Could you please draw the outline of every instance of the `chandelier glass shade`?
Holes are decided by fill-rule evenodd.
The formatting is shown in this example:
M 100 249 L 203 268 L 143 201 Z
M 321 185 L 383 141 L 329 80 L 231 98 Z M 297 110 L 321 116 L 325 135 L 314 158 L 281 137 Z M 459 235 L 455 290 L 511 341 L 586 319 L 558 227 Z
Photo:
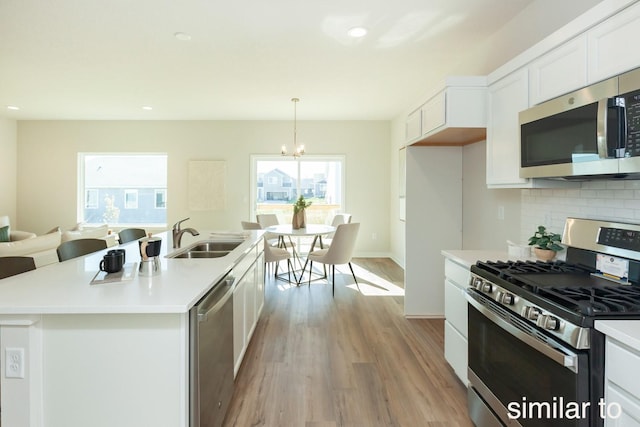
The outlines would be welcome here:
M 293 141 L 293 151 L 291 155 L 295 158 L 297 158 L 305 154 L 304 145 L 298 145 L 297 142 L 297 114 L 296 116 L 297 111 L 296 107 L 298 102 L 299 102 L 299 98 L 292 98 L 291 100 L 294 104 Z M 287 148 L 284 143 L 281 148 L 281 155 L 285 156 L 289 155 Z

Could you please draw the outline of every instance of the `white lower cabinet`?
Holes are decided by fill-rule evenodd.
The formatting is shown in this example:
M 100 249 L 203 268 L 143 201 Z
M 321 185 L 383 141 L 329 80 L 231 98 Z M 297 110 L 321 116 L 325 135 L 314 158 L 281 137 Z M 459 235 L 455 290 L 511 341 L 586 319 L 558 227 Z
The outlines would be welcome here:
M 640 364 L 640 352 L 634 350 L 612 338 L 607 338 L 606 350 L 605 383 L 605 427 L 640 427 L 640 372 L 637 368 Z
M 467 337 L 468 325 L 467 321 L 468 317 L 467 304 L 465 296 L 465 292 L 470 276 L 469 268 L 446 258 L 445 263 L 445 324 L 444 328 L 445 348 L 444 354 L 447 361 L 466 387 L 467 383 L 468 345 Z
M 233 312 L 234 319 L 233 323 L 234 353 L 234 377 L 238 372 L 243 358 L 258 321 L 264 302 L 264 273 L 262 245 L 258 244 L 252 252 L 246 255 L 245 259 L 239 263 L 240 269 L 234 269 L 234 273 L 239 279 L 234 290 L 233 297 Z
M 467 386 L 468 345 L 468 340 L 448 322 L 445 321 L 444 333 L 445 341 L 445 358 L 464 385 Z

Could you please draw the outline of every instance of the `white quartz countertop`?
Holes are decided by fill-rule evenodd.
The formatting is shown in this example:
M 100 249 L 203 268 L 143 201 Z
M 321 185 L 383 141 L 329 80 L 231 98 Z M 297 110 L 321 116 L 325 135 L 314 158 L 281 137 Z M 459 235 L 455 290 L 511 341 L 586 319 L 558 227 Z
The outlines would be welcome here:
M 599 320 L 595 322 L 595 328 L 609 337 L 625 344 L 638 351 L 640 351 L 640 320 Z
M 89 255 L 50 265 L 28 272 L 0 280 L 0 315 L 8 314 L 131 313 L 185 313 L 261 239 L 263 231 L 247 231 L 249 237 L 226 257 L 202 259 L 166 259 L 167 254 L 176 251 L 172 248 L 171 233 L 167 232 L 154 235 L 162 238 L 162 252 L 160 256 L 161 270 L 157 275 L 147 277 L 138 275 L 137 269 L 131 280 L 98 284 L 89 284 L 99 270 L 99 264 L 104 254 L 114 247 Z M 139 243 L 135 241 L 116 247 L 126 249 L 126 264 L 140 263 Z M 183 248 L 196 241 L 211 240 L 214 235 L 208 231 L 201 231 L 199 236 L 184 235 L 182 241 Z M 214 236 L 219 240 L 225 240 L 224 236 Z

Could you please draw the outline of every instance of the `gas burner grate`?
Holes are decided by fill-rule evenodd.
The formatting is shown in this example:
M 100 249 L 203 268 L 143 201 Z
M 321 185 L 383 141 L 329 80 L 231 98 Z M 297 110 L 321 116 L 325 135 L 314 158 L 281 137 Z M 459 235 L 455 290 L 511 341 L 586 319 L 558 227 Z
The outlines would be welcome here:
M 604 287 L 563 287 L 542 289 L 538 290 L 540 295 L 556 302 L 580 314 L 591 316 L 602 314 L 612 314 L 616 313 L 625 314 L 640 314 L 640 288 L 635 286 L 606 286 Z
M 551 273 L 590 273 L 587 269 L 560 261 L 549 262 L 539 261 L 489 261 L 485 262 L 478 262 L 477 265 L 481 268 L 495 275 L 507 280 L 515 275 L 522 274 L 542 273 L 546 274 Z

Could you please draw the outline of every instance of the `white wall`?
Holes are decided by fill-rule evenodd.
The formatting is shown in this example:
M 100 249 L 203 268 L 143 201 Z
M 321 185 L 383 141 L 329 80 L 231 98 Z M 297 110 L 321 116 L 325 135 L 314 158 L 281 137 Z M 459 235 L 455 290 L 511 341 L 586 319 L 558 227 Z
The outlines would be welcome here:
M 562 27 L 603 0 L 535 0 L 527 7 L 504 26 L 500 28 L 479 48 L 467 53 L 455 69 L 456 75 L 486 75 Z
M 390 209 L 389 213 L 390 221 L 390 246 L 391 256 L 397 264 L 404 268 L 405 264 L 405 221 L 401 221 L 399 215 L 399 188 L 400 184 L 399 180 L 404 178 L 400 177 L 399 166 L 399 149 L 404 146 L 405 132 L 405 116 L 394 119 L 391 123 L 391 139 L 389 156 L 390 162 Z
M 18 229 L 20 225 L 17 218 L 16 198 L 17 184 L 17 125 L 15 120 L 0 118 L 0 154 L 0 184 L 2 182 L 0 194 L 0 215 L 9 215 L 12 227 Z
M 462 147 L 407 147 L 406 162 L 406 259 L 404 312 L 406 316 L 415 316 L 440 317 L 444 315 L 444 261 L 441 255 L 441 249 L 462 249 Z
M 291 121 L 19 121 L 18 126 L 18 208 L 22 229 L 42 233 L 55 226 L 68 227 L 76 222 L 77 152 L 137 152 L 148 151 L 168 153 L 168 220 L 170 224 L 182 218 L 190 217 L 189 226 L 205 229 L 240 229 L 240 221 L 249 218 L 250 154 L 278 154 L 282 143 L 292 143 L 293 131 Z M 304 121 L 298 123 L 298 141 L 305 144 L 308 154 L 344 154 L 346 159 L 346 209 L 361 226 L 356 251 L 357 255 L 389 255 L 389 121 Z M 187 161 L 197 159 L 227 160 L 227 209 L 219 212 L 190 212 L 187 207 Z
M 463 152 L 463 249 L 478 249 L 507 250 L 506 240 L 518 241 L 520 234 L 521 210 L 521 189 L 488 189 L 486 185 L 486 141 L 477 143 L 465 146 Z M 502 219 L 498 218 L 500 209 L 503 214 Z

